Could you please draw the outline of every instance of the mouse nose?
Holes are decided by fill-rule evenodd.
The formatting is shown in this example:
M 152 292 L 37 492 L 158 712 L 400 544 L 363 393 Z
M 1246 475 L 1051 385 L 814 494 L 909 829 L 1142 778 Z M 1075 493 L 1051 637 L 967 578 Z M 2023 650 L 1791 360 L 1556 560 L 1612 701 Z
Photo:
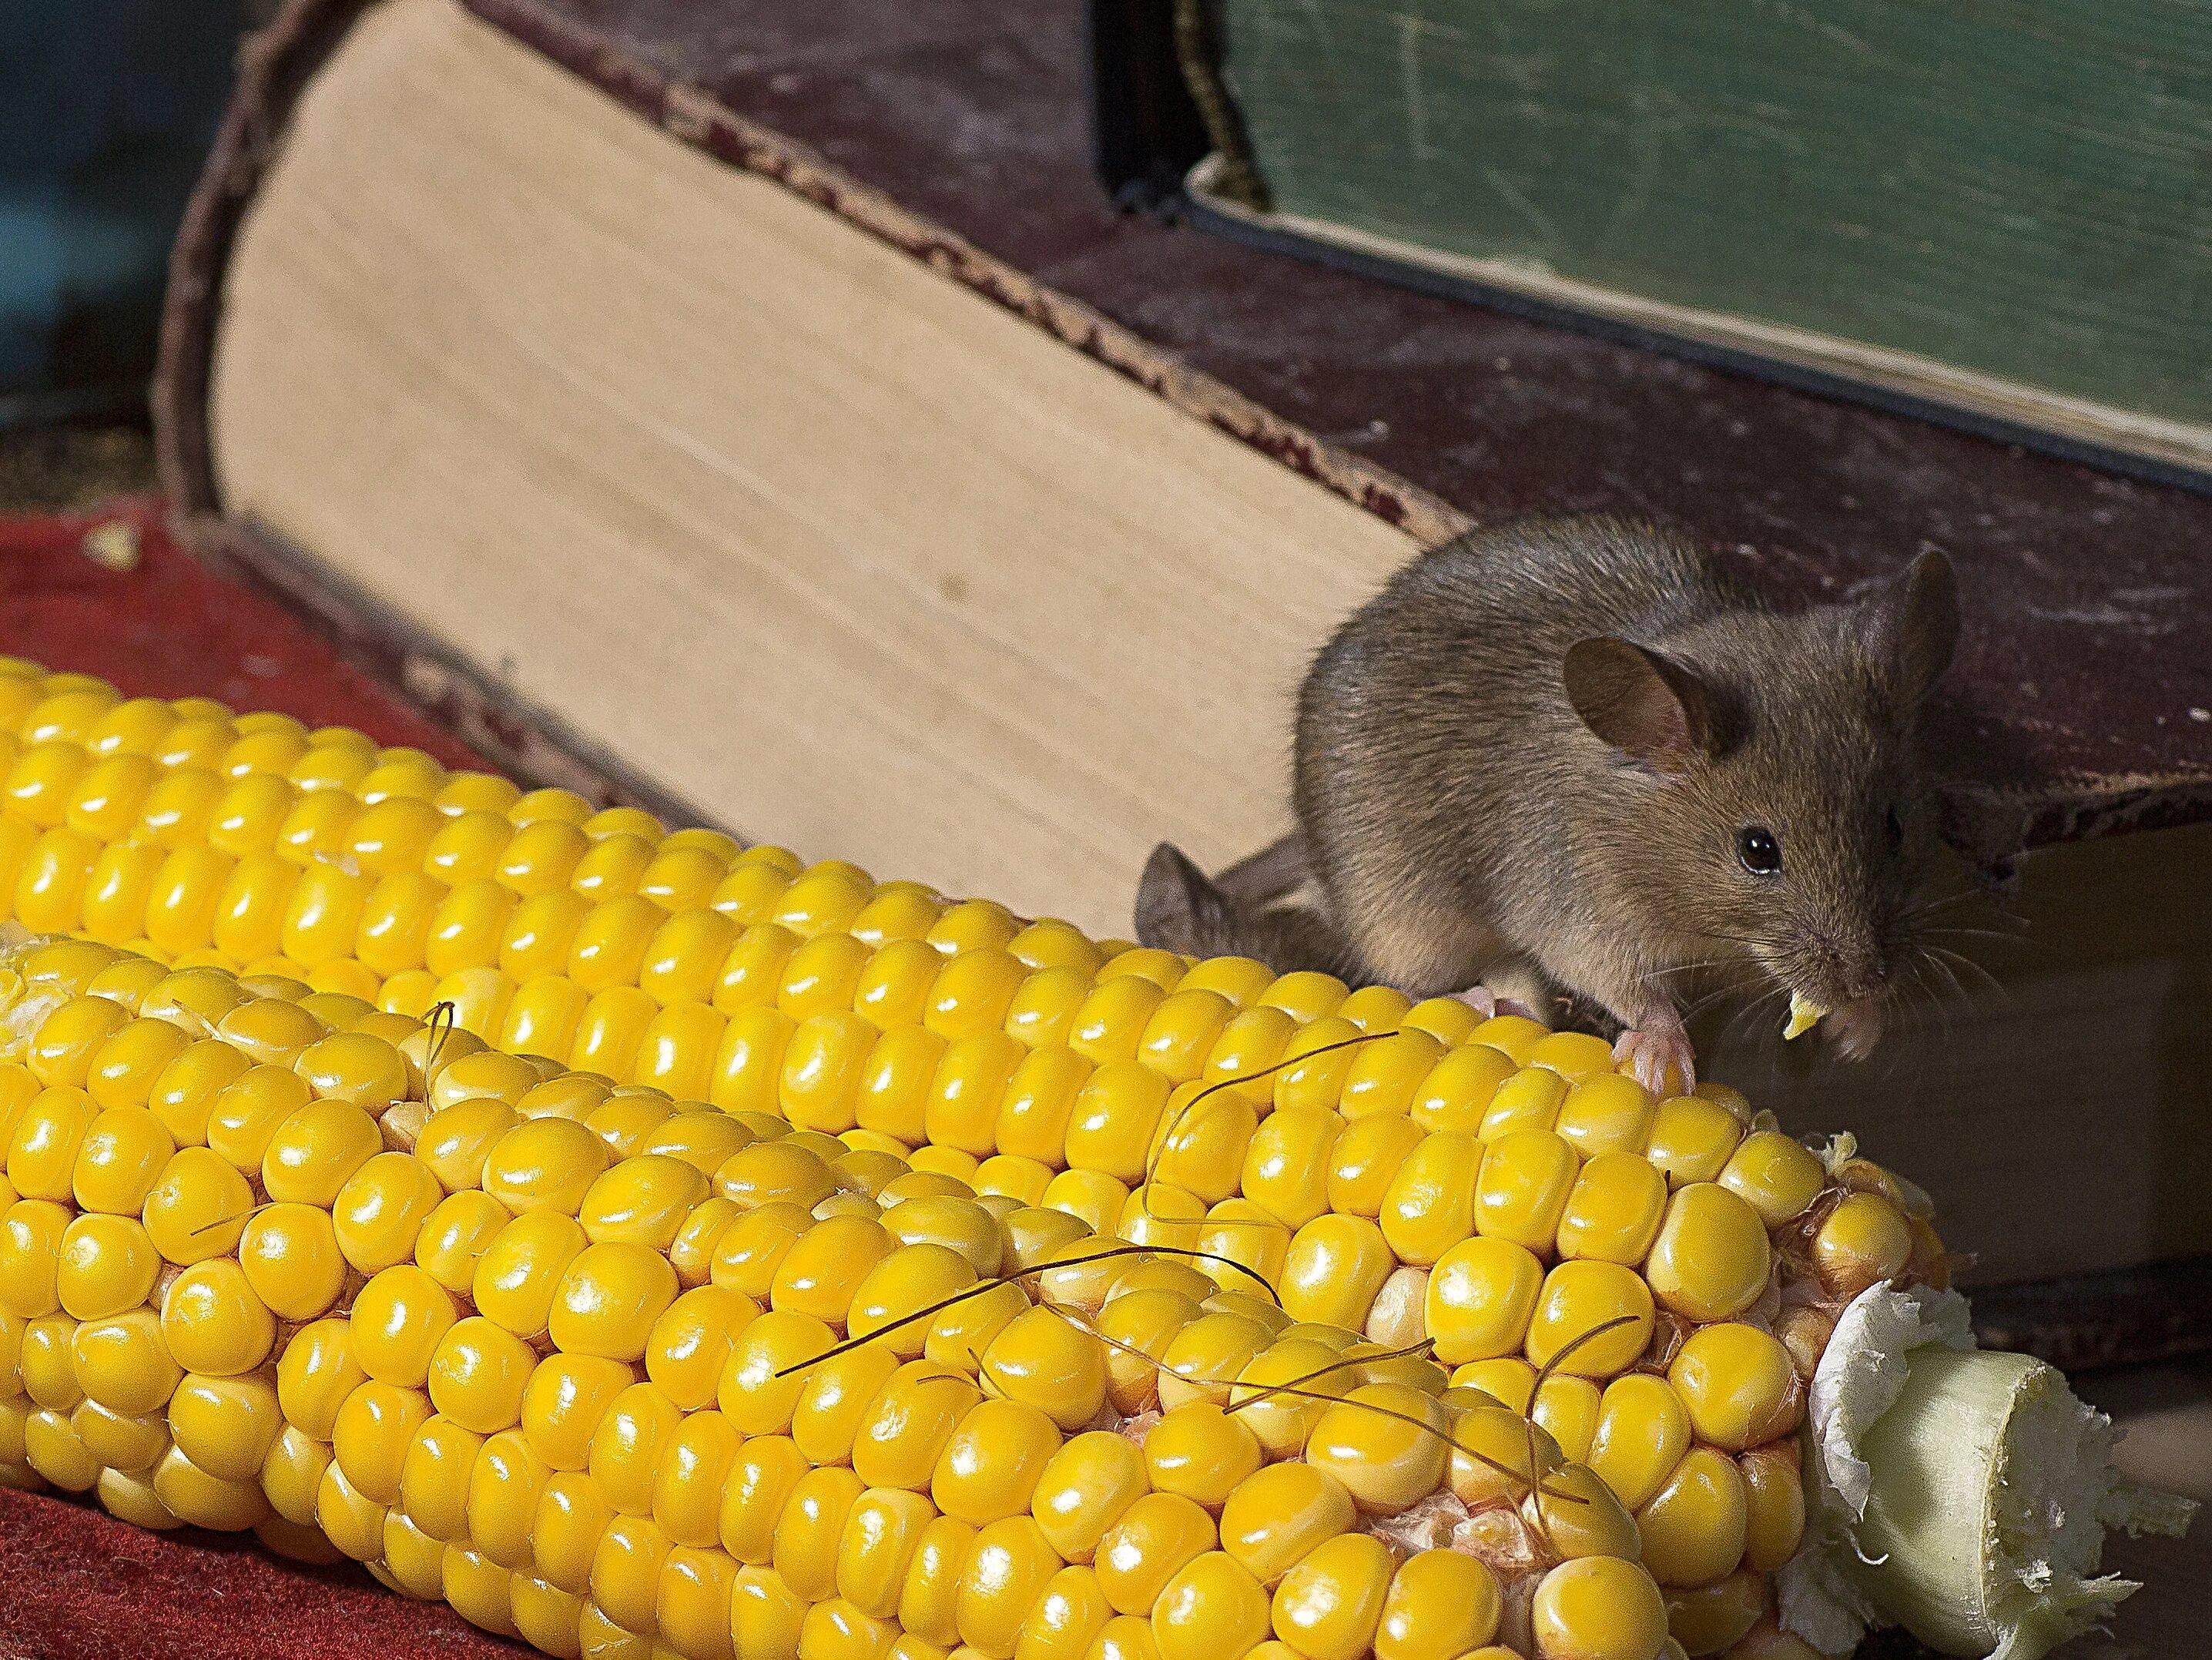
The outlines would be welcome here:
M 1887 967 L 1870 946 L 1863 950 L 1847 952 L 1843 960 L 1841 979 L 1847 998 L 1854 1001 L 1877 997 L 1887 991 Z

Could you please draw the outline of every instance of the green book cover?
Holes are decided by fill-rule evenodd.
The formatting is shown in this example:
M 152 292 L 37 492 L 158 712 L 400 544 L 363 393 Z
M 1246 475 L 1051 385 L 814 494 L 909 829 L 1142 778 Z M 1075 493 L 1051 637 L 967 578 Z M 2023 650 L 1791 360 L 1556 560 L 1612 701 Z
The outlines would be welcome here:
M 2212 454 L 2212 8 L 2185 0 L 1222 0 L 1222 80 L 1239 113 L 1276 222 L 1396 256 L 1459 263 L 1478 279 L 1799 362 L 2201 465 Z

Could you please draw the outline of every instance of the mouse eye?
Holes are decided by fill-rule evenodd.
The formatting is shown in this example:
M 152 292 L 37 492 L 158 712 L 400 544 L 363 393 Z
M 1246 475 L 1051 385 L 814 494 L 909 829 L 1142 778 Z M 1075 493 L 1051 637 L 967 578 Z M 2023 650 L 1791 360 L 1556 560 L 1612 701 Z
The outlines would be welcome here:
M 1887 808 L 1885 818 L 1885 834 L 1889 848 L 1893 852 L 1901 848 L 1905 839 L 1904 825 L 1899 808 L 1893 804 Z
M 1777 874 L 1781 871 L 1782 852 L 1776 835 L 1764 825 L 1752 825 L 1741 830 L 1736 839 L 1739 859 L 1745 869 L 1754 875 L 1765 876 Z

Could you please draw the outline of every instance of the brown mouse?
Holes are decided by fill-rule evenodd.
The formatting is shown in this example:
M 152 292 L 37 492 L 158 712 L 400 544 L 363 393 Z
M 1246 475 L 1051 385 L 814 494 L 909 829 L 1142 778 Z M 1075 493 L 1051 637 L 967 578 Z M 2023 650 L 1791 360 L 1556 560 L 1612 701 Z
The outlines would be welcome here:
M 1919 965 L 1916 899 L 1936 843 L 1935 806 L 1916 743 L 1918 710 L 1954 650 L 1959 615 L 1949 562 L 1932 550 L 1869 599 L 1791 611 L 1777 611 L 1685 539 L 1650 525 L 1610 518 L 1537 519 L 1478 530 L 1415 559 L 1336 632 L 1310 667 L 1298 699 L 1293 836 L 1213 883 L 1169 844 L 1156 850 L 1138 901 L 1139 938 L 1180 949 L 1255 954 L 1279 970 L 1311 966 L 1420 994 L 1565 992 L 1598 1006 L 1623 1029 L 1615 1053 L 1656 1089 L 1673 1067 L 1686 1089 L 1695 1076 L 1681 1014 L 1690 975 L 1747 979 L 1831 1010 L 1829 1032 L 1853 1056 L 1872 1046 L 1904 974 Z M 1303 910 L 1267 905 L 1304 875 L 1318 892 Z

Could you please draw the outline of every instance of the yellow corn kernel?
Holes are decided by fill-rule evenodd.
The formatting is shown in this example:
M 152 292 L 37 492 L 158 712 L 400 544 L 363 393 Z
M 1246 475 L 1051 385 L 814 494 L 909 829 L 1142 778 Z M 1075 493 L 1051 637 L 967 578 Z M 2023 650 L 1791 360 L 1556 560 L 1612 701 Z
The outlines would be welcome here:
M 1065 1431 L 1073 1431 L 1094 1419 L 1105 1401 L 1108 1381 L 1104 1347 L 1092 1335 L 1042 1305 L 1017 1316 L 994 1335 L 981 1358 L 980 1377 L 988 1390 L 1040 1408 Z
M 397 1502 L 406 1453 L 418 1431 L 432 1414 L 428 1401 L 419 1390 L 373 1379 L 356 1386 L 338 1409 L 332 1428 L 331 1445 L 336 1464 L 351 1487 L 374 1503 L 388 1505 Z
M 1726 1105 L 1700 1093 L 1662 1101 L 1656 1110 L 1645 1157 L 1665 1175 L 1671 1189 L 1717 1181 L 1744 1136 L 1746 1121 Z
M 1197 1398 L 1226 1404 L 1235 1380 L 1254 1357 L 1270 1344 L 1273 1335 L 1267 1327 L 1238 1313 L 1208 1313 L 1190 1320 L 1170 1335 L 1162 1353 L 1156 1386 L 1161 1408 L 1165 1411 Z
M 492 1143 L 483 1160 L 483 1189 L 519 1217 L 542 1212 L 573 1218 L 580 1208 L 585 1196 L 611 1162 L 606 1144 L 586 1126 L 557 1117 L 544 1117 L 516 1124 Z
M 1167 1413 L 1146 1434 L 1143 1451 L 1147 1478 L 1153 1491 L 1178 1493 L 1218 1514 L 1232 1493 L 1261 1468 L 1261 1449 L 1257 1438 L 1243 1423 L 1210 1402 L 1190 1402 Z
M 1643 1355 L 1654 1334 L 1655 1313 L 1650 1289 L 1635 1271 L 1612 1262 L 1581 1261 L 1560 1263 L 1550 1271 L 1538 1296 L 1526 1339 L 1527 1357 L 1539 1367 L 1554 1366 L 1566 1373 L 1588 1377 L 1607 1377 L 1626 1369 Z
M 1762 1444 L 1790 1432 L 1802 1414 L 1802 1393 L 1790 1353 L 1781 1342 L 1764 1329 L 1732 1321 L 1702 1326 L 1685 1341 L 1668 1366 L 1668 1378 L 1682 1399 L 1698 1439 L 1733 1452 Z
M 1201 1077 L 1208 1085 L 1229 1080 L 1230 1090 L 1258 1104 L 1273 1099 L 1273 1078 L 1265 1075 L 1280 1061 L 1297 1028 L 1304 1022 L 1295 1014 L 1264 1000 L 1236 1014 L 1224 1027 L 1209 1054 Z M 1289 976 L 1276 983 L 1279 986 L 1299 976 Z
M 1525 1342 L 1546 1279 L 1541 1262 L 1528 1250 L 1506 1239 L 1478 1237 L 1455 1245 L 1437 1262 L 1428 1282 L 1424 1323 L 1439 1359 L 1451 1365 L 1517 1353 Z
M 1009 1005 L 1004 1027 L 1006 1033 L 1027 1048 L 1040 1049 L 1063 1045 L 1074 1029 L 1076 1019 L 1093 992 L 1094 978 L 1087 970 L 1074 964 L 1058 964 L 1037 968 L 1025 978 Z
M 1364 1033 L 1390 1033 L 1407 1024 L 1404 1018 L 1413 1006 L 1412 1000 L 1400 991 L 1386 986 L 1369 985 L 1350 993 L 1332 1011 L 1334 1017 L 1346 1020 Z
M 726 1113 L 772 1113 L 776 1106 L 776 1084 L 783 1074 L 783 1050 L 795 1031 L 787 1016 L 766 1006 L 738 1010 L 721 1031 L 721 1046 L 714 1053 L 714 1075 L 708 1085 L 708 1100 Z
M 1384 1115 L 1346 1124 L 1329 1146 L 1327 1183 L 1328 1207 L 1331 1211 L 1378 1219 L 1390 1185 L 1401 1166 L 1425 1139 L 1426 1133 L 1409 1119 Z
M 1680 1395 L 1662 1379 L 1645 1373 L 1619 1377 L 1606 1387 L 1587 1462 L 1631 1511 L 1641 1511 L 1661 1489 L 1692 1444 L 1692 1424 Z
M 1257 1128 L 1247 1146 L 1239 1187 L 1245 1197 L 1287 1227 L 1296 1230 L 1328 1213 L 1332 1148 L 1346 1126 L 1338 1113 L 1322 1106 L 1279 1106 Z
M 1380 1215 L 1381 1231 L 1399 1261 L 1420 1266 L 1432 1265 L 1452 1247 L 1475 1233 L 1476 1201 L 1486 1147 L 1476 1136 L 1461 1132 L 1449 1131 L 1429 1134 L 1401 1164 L 1386 1191 Z M 1334 1323 L 1358 1326 L 1359 1319 Z
M 944 1650 L 961 1642 L 957 1620 L 957 1596 L 977 1529 L 951 1517 L 940 1516 L 924 1527 L 899 1598 L 898 1623 L 913 1638 Z
M 1826 1173 L 1819 1159 L 1802 1146 L 1776 1131 L 1759 1131 L 1742 1140 L 1717 1177 L 1718 1183 L 1749 1202 L 1769 1228 L 1777 1228 L 1801 1215 L 1826 1184 Z
M 1743 1480 L 1747 1506 L 1746 1559 L 1750 1568 L 1759 1574 L 1773 1572 L 1796 1556 L 1802 1539 L 1806 1519 L 1800 1448 L 1793 1439 L 1758 1448 L 1740 1456 L 1737 1466 Z
M 1532 1630 L 1539 1660 L 1656 1660 L 1668 1638 L 1666 1606 L 1652 1578 L 1632 1563 L 1615 1557 L 1598 1555 L 1576 1559 L 1553 1568 L 1538 1584 L 1531 1608 Z
M 1149 1155 L 1166 1116 L 1171 1085 L 1164 1077 L 1139 1061 L 1114 1060 L 1098 1067 L 1081 1087 L 1071 1110 L 1064 1152 L 1066 1167 L 1099 1171 L 1131 1184 L 1147 1179 Z M 1231 1115 L 1220 1117 L 1224 1143 L 1235 1142 L 1241 1164 L 1240 1122 Z M 1201 1137 L 1210 1145 L 1217 1138 Z
M 1118 1179 L 1100 1171 L 1064 1171 L 1054 1177 L 1039 1201 L 1041 1206 L 1066 1212 L 1085 1222 L 1093 1232 L 1111 1237 L 1115 1225 L 1128 1203 L 1130 1189 Z
M 1294 1319 L 1357 1329 L 1364 1325 L 1378 1292 L 1398 1262 L 1385 1229 L 1361 1217 L 1323 1214 L 1304 1225 L 1291 1238 L 1283 1264 L 1279 1290 L 1285 1310 Z
M 806 1471 L 793 1487 L 776 1524 L 772 1564 L 793 1590 L 810 1602 L 834 1595 L 836 1547 L 851 1511 L 864 1488 L 851 1470 L 840 1467 L 817 1467 Z
M 1475 1203 L 1477 1231 L 1485 1237 L 1506 1240 L 1539 1253 L 1553 1248 L 1561 1218 L 1581 1164 L 1569 1142 L 1553 1132 L 1526 1129 L 1492 1140 L 1478 1178 Z
M 1270 1602 L 1267 1594 L 1249 1572 L 1227 1554 L 1215 1550 L 1195 1558 L 1169 1580 L 1152 1615 L 1155 1644 L 1163 1660 L 1201 1660 L 1226 1652 L 1245 1653 L 1267 1636 L 1270 1627 Z
M 386 1269 L 372 1277 L 356 1297 L 349 1320 L 353 1329 L 355 1357 L 370 1378 L 413 1390 L 424 1387 L 434 1354 L 459 1316 L 453 1296 L 421 1268 L 409 1262 Z
M 1068 1562 L 1091 1563 L 1104 1533 L 1150 1488 L 1144 1452 L 1122 1436 L 1102 1430 L 1073 1437 L 1048 1458 L 1031 1493 L 1030 1510 L 1048 1543 Z
M 963 1420 L 982 1397 L 965 1372 L 939 1362 L 927 1359 L 909 1362 L 895 1371 L 867 1406 L 854 1438 L 851 1456 L 855 1471 L 872 1487 L 892 1487 L 919 1493 L 930 1487 L 938 1468 Z
M 1314 971 L 1297 971 L 1279 976 L 1262 990 L 1254 1006 L 1274 1008 L 1287 1014 L 1296 1025 L 1308 1024 L 1336 1013 L 1349 996 L 1344 982 L 1334 976 Z
M 1395 1561 L 1383 1542 L 1370 1535 L 1347 1532 L 1321 1542 L 1284 1577 L 1273 1598 L 1273 1630 L 1307 1660 L 1358 1660 L 1373 1645 L 1394 1577 Z
M 681 1423 L 682 1411 L 653 1383 L 641 1381 L 623 1390 L 606 1408 L 592 1437 L 587 1468 L 593 1487 L 615 1510 L 627 1516 L 645 1517 L 651 1513 L 658 1470 L 665 1450 Z
M 989 1660 L 1010 1660 L 1033 1607 L 1042 1600 L 1048 1584 L 1064 1566 L 1034 1520 L 1025 1514 L 1003 1518 L 984 1526 L 975 1537 L 957 1595 L 955 1617 L 963 1643 Z
M 1026 1512 L 1046 1465 L 1061 1444 L 1060 1432 L 1052 1420 L 1037 1408 L 1010 1400 L 984 1400 L 969 1410 L 946 1441 L 932 1475 L 930 1492 L 943 1513 L 976 1526 Z
M 1431 1549 L 1417 1552 L 1400 1565 L 1391 1584 L 1372 1644 L 1376 1660 L 1449 1660 L 1487 1644 L 1496 1633 L 1502 1610 L 1502 1596 L 1495 1575 L 1476 1558 L 1452 1550 Z
M 1730 1319 L 1750 1307 L 1767 1286 L 1772 1256 L 1764 1222 L 1748 1203 L 1728 1189 L 1709 1182 L 1684 1185 L 1674 1194 L 1644 1272 L 1653 1293 L 1664 1307 L 1691 1320 L 1704 1322 Z
M 1434 1396 L 1401 1384 L 1370 1384 L 1350 1392 L 1343 1402 L 1326 1408 L 1307 1439 L 1306 1461 L 1337 1476 L 1364 1511 L 1390 1515 L 1405 1509 L 1435 1488 L 1443 1477 L 1449 1456 L 1443 1414 Z
M 1431 1131 L 1479 1134 L 1500 1085 L 1515 1072 L 1514 1063 L 1502 1051 L 1484 1043 L 1468 1043 L 1448 1049 L 1415 1091 L 1408 1110 L 1413 1121 Z M 1465 1010 L 1465 1006 L 1451 1000 L 1437 1000 L 1450 1007 Z
M 702 1284 L 684 1290 L 653 1324 L 648 1336 L 643 1361 L 647 1376 L 684 1411 L 696 1411 L 714 1402 L 734 1341 L 762 1312 L 757 1301 L 727 1287 Z
M 39 1407 L 65 1413 L 73 1410 L 84 1397 L 74 1365 L 72 1345 L 78 1322 L 64 1315 L 51 1315 L 28 1321 L 21 1333 L 15 1368 L 22 1389 Z
M 842 1463 L 852 1458 L 859 1432 L 869 1426 L 875 1397 L 899 1368 L 899 1359 L 883 1347 L 871 1344 L 820 1361 L 800 1373 L 804 1386 L 793 1410 L 790 1437 L 804 1456 L 813 1464 Z
M 1019 1043 L 1000 1032 L 977 1032 L 951 1041 L 937 1068 L 923 1111 L 927 1140 L 983 1158 L 996 1151 L 992 1139 L 1000 1105 L 1017 1067 L 1027 1052 Z
M 1006 946 L 1020 933 L 1024 925 L 1004 906 L 990 900 L 969 899 L 948 906 L 925 936 L 936 949 L 949 955 Z
M 1485 1110 L 1478 1133 L 1486 1142 L 1522 1130 L 1551 1130 L 1570 1087 L 1566 1079 L 1549 1068 L 1525 1065 L 1502 1080 Z
M 1664 1177 L 1649 1160 L 1632 1152 L 1602 1152 L 1587 1161 L 1577 1178 L 1562 1213 L 1555 1243 L 1562 1259 L 1588 1259 L 1634 1267 L 1644 1259 L 1656 1237 L 1666 1210 L 1668 1190 Z
M 1693 1446 L 1637 1516 L 1644 1565 L 1662 1587 L 1690 1587 L 1709 1584 L 1733 1570 L 1743 1558 L 1748 1529 L 1748 1497 L 1745 1480 L 1733 1460 L 1714 1449 Z
M 1420 1088 L 1444 1054 L 1444 1046 L 1432 1036 L 1421 1031 L 1399 1031 L 1357 1048 L 1344 1084 L 1338 1108 L 1348 1120 L 1378 1115 L 1407 1115 Z
M 41 1200 L 18 1200 L 0 1214 L 0 1310 L 27 1320 L 52 1313 L 59 1305 L 58 1280 L 63 1242 L 72 1219 L 70 1212 L 60 1203 Z M 158 1246 L 161 1236 L 149 1232 Z
M 1273 1585 L 1323 1541 L 1351 1530 L 1357 1520 L 1357 1509 L 1349 1489 L 1330 1472 L 1301 1461 L 1266 1465 L 1246 1478 L 1231 1493 L 1220 1512 L 1220 1545 L 1264 1585 Z
M 1110 1605 L 1121 1614 L 1150 1614 L 1171 1578 L 1189 1563 L 1215 1547 L 1218 1540 L 1212 1520 L 1196 1503 L 1176 1495 L 1154 1493 L 1139 1498 L 1103 1533 L 1092 1562 L 1101 1588 Z
M 659 1583 L 672 1544 L 648 1517 L 619 1514 L 608 1523 L 592 1558 L 589 1590 L 593 1602 L 615 1623 L 649 1636 L 656 1634 Z
M 1679 1652 L 1686 1657 L 1737 1652 L 1735 1645 L 1758 1624 L 1765 1610 L 1766 1586 L 1762 1576 L 1748 1569 L 1741 1569 L 1710 1586 L 1668 1591 L 1666 1599 L 1670 1633 Z
M 441 1416 L 433 1416 L 418 1429 L 404 1456 L 400 1471 L 398 1507 L 420 1531 L 438 1541 L 466 1541 L 469 1536 L 469 1496 L 471 1475 L 484 1444 L 484 1438 Z
M 1878 1193 L 1862 1191 L 1846 1195 L 1821 1222 L 1812 1243 L 1812 1262 L 1822 1286 L 1832 1298 L 1847 1300 L 1872 1286 L 1897 1279 L 1911 1262 L 1914 1242 L 1909 1222 L 1902 1210 Z
M 348 1263 L 368 1275 L 412 1259 L 423 1225 L 444 1195 L 438 1182 L 424 1165 L 408 1154 L 394 1151 L 373 1156 L 349 1177 L 335 1198 L 331 1210 L 335 1237 Z
M 1642 1152 L 1647 1145 L 1655 1107 L 1649 1091 L 1634 1079 L 1613 1072 L 1598 1072 L 1576 1083 L 1562 1103 L 1553 1127 L 1585 1159 L 1607 1152 Z
M 55 1295 L 61 1309 L 73 1320 L 99 1319 L 118 1314 L 145 1302 L 152 1292 L 162 1265 L 160 1256 L 139 1221 L 125 1216 L 82 1214 L 68 1224 L 59 1238 L 56 1264 Z
M 1298 1026 L 1286 1043 L 1273 1079 L 1273 1098 L 1279 1111 L 1292 1108 L 1320 1109 L 1335 1116 L 1346 1079 L 1360 1049 L 1360 1029 L 1349 1021 L 1333 1015 Z
M 1027 966 L 1001 949 L 987 947 L 961 952 L 945 963 L 933 982 L 923 1025 L 956 1043 L 963 1038 L 987 1035 L 1002 1036 L 1018 992 L 1030 974 Z M 849 1006 L 850 994 L 843 1000 Z

